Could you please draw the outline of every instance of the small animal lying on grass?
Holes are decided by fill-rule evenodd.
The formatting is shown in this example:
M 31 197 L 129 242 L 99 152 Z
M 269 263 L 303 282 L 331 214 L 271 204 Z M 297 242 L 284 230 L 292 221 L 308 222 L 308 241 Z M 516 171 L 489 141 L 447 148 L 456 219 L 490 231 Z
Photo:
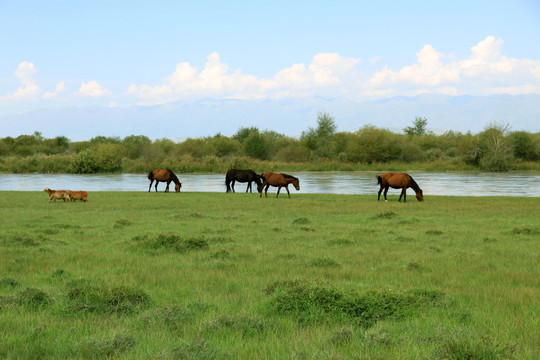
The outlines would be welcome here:
M 72 202 L 73 201 L 78 200 L 86 202 L 88 201 L 88 192 L 86 191 L 68 191 L 70 197 Z
M 63 199 L 65 203 L 66 200 L 69 201 L 71 200 L 69 193 L 69 191 L 65 190 L 51 190 L 51 189 L 47 187 L 43 190 L 48 193 L 49 199 L 49 204 L 51 200 L 55 200 L 53 201 L 56 202 L 56 199 Z

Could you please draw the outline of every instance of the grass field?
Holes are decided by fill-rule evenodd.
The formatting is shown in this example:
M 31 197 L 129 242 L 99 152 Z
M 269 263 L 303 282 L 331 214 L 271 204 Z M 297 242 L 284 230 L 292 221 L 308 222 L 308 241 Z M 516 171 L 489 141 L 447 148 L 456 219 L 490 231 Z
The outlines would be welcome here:
M 88 203 L 47 203 L 47 194 L 38 192 L 0 192 L 0 359 L 454 359 L 538 359 L 540 355 L 540 198 L 474 197 L 429 197 L 421 204 L 410 194 L 408 203 L 398 203 L 396 192 L 386 202 L 377 202 L 375 191 L 373 196 L 292 194 L 275 199 L 275 191 L 266 199 L 254 194 L 196 193 L 90 192 Z

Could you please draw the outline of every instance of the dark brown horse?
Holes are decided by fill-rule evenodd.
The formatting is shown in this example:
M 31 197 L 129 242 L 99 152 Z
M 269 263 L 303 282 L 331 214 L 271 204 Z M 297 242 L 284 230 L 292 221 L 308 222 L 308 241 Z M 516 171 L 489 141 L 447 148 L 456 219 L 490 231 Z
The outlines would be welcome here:
M 248 184 L 246 190 L 246 194 L 248 191 L 252 192 L 252 182 L 255 182 L 257 185 L 257 191 L 261 194 L 262 186 L 261 177 L 252 170 L 250 169 L 244 170 L 232 169 L 227 172 L 226 177 L 226 185 L 227 189 L 226 192 L 235 192 L 234 185 L 236 181 L 244 183 L 247 182 Z
M 166 182 L 167 184 L 165 192 L 169 192 L 169 186 L 171 182 L 175 182 L 175 191 L 180 193 L 181 184 L 177 176 L 169 169 L 158 169 L 151 171 L 148 175 L 148 179 L 150 180 L 149 191 L 150 193 L 152 184 L 155 180 L 155 190 L 157 193 L 157 187 L 159 182 Z
M 267 197 L 267 191 L 270 185 L 278 188 L 276 197 L 278 198 L 281 187 L 284 187 L 287 191 L 289 199 L 290 197 L 290 193 L 288 187 L 289 184 L 293 184 L 297 191 L 301 189 L 300 188 L 299 179 L 293 176 L 281 173 L 266 172 L 260 175 L 263 179 L 262 188 L 266 187 L 265 188 L 265 197 Z M 262 190 L 260 193 L 260 197 L 262 197 Z
M 381 193 L 384 188 L 384 197 L 387 202 L 387 194 L 389 187 L 397 189 L 402 189 L 398 202 L 403 197 L 405 203 L 406 201 L 406 189 L 410 187 L 415 191 L 418 201 L 424 201 L 423 196 L 423 192 L 415 181 L 410 175 L 403 173 L 385 173 L 377 177 L 378 183 L 380 185 L 380 189 L 378 193 L 378 200 L 380 200 Z

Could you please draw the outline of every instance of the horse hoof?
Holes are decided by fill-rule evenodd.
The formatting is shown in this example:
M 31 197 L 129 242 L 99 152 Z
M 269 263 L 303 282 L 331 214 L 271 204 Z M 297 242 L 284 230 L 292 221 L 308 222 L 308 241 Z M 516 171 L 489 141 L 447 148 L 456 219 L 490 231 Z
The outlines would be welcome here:
M 388 202 L 388 200 L 385 200 L 385 202 Z

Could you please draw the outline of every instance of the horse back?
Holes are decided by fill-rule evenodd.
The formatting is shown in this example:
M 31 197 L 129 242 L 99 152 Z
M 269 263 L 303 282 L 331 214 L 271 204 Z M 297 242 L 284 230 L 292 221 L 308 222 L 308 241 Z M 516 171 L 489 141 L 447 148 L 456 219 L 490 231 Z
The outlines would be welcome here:
M 400 187 L 409 186 L 410 182 L 411 182 L 411 178 L 408 174 L 404 173 L 385 173 L 378 177 L 378 181 L 382 186 L 386 186 L 387 185 L 391 187 L 400 188 Z
M 154 179 L 160 181 L 168 181 L 172 179 L 177 178 L 176 177 L 172 171 L 173 170 L 167 169 L 158 169 L 151 171 L 148 176 L 149 181 Z

